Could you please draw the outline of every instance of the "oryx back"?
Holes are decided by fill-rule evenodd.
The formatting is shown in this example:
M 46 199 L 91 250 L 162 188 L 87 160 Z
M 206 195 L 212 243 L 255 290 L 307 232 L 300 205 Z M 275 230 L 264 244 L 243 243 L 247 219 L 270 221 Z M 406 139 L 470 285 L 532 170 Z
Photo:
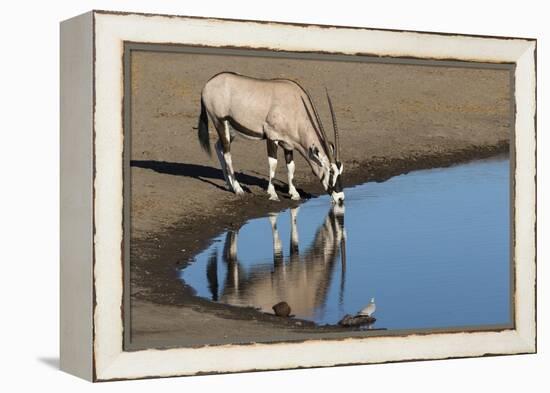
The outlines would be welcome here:
M 287 140 L 299 138 L 296 127 L 300 125 L 299 119 L 304 119 L 304 115 L 301 100 L 306 94 L 297 84 L 291 81 L 281 79 L 263 80 L 227 72 L 216 75 L 207 82 L 202 92 L 202 100 L 208 114 L 214 125 L 228 119 L 232 128 L 245 136 L 258 139 Z

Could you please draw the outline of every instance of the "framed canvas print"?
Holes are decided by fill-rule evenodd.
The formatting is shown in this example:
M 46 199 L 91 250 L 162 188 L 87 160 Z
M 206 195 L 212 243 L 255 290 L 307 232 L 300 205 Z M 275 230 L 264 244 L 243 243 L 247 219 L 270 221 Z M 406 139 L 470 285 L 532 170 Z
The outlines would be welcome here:
M 536 353 L 536 40 L 345 27 L 94 11 L 61 23 L 61 368 L 94 381 L 514 354 Z

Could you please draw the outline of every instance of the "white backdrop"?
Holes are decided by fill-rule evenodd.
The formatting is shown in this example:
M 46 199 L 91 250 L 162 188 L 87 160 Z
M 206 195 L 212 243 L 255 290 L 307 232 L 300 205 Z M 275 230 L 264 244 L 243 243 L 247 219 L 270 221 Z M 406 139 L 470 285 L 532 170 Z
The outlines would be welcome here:
M 287 392 L 302 389 L 339 392 L 345 390 L 448 392 L 483 391 L 539 391 L 548 386 L 549 343 L 544 334 L 548 319 L 545 260 L 548 256 L 548 210 L 543 202 L 549 196 L 547 172 L 549 161 L 545 154 L 549 144 L 544 122 L 548 109 L 545 97 L 549 87 L 544 72 L 550 65 L 550 58 L 546 50 L 550 28 L 546 19 L 547 11 L 535 1 L 508 2 L 502 1 L 379 1 L 373 2 L 340 0 L 330 3 L 313 2 L 309 5 L 294 0 L 258 1 L 223 1 L 205 0 L 195 1 L 67 1 L 47 2 L 18 0 L 3 4 L 0 27 L 2 41 L 0 83 L 0 164 L 0 231 L 0 261 L 4 269 L 0 279 L 0 334 L 1 390 L 42 388 L 85 391 L 89 390 L 147 392 L 154 388 L 169 391 L 238 391 Z M 538 39 L 538 132 L 539 136 L 538 287 L 539 354 L 520 356 L 346 367 L 337 368 L 109 383 L 94 386 L 58 371 L 58 181 L 58 100 L 59 21 L 92 9 L 100 9 L 312 23 L 445 32 L 534 37 Z

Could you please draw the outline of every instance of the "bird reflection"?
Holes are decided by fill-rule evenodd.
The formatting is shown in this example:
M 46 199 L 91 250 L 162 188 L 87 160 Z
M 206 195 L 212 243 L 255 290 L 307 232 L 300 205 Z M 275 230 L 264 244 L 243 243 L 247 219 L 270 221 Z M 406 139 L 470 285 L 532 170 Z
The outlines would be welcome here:
M 284 256 L 282 243 L 277 226 L 278 213 L 269 215 L 268 220 L 271 227 L 273 250 L 273 266 L 258 264 L 249 269 L 242 269 L 238 257 L 237 248 L 238 230 L 228 231 L 225 238 L 222 257 L 227 269 L 223 287 L 219 289 L 217 273 L 212 274 L 217 256 L 211 256 L 213 262 L 208 264 L 207 273 L 208 284 L 212 294 L 212 299 L 225 303 L 243 306 L 252 306 L 270 313 L 273 305 L 284 300 L 292 307 L 292 313 L 301 318 L 311 317 L 324 307 L 336 267 L 341 261 L 341 268 L 339 292 L 339 304 L 343 303 L 343 296 L 345 285 L 345 245 L 346 233 L 344 227 L 344 207 L 335 205 L 331 208 L 317 230 L 311 244 L 304 248 L 300 246 L 298 228 L 298 216 L 299 208 L 290 209 L 290 240 L 288 256 Z

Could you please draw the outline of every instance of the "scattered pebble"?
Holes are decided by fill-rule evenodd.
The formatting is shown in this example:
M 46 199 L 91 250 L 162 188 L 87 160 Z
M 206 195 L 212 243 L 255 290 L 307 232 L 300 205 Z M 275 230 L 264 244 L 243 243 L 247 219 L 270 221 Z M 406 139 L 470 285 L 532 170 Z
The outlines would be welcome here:
M 274 305 L 272 308 L 277 316 L 283 317 L 287 317 L 290 315 L 291 309 L 287 302 L 282 301 Z
M 370 316 L 356 315 L 352 316 L 352 315 L 347 314 L 337 323 L 341 326 L 348 327 L 360 326 L 365 325 L 370 325 L 376 322 L 376 318 Z

